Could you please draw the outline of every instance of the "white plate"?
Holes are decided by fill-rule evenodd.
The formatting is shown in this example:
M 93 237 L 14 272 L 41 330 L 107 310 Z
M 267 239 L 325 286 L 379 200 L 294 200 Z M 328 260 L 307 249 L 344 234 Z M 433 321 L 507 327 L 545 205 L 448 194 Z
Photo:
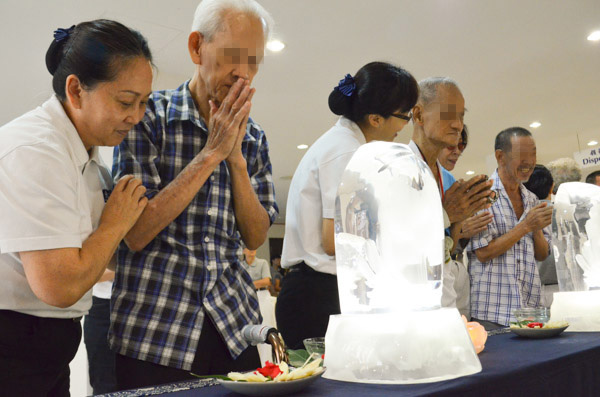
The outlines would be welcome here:
M 268 382 L 252 382 L 232 381 L 217 379 L 218 382 L 224 387 L 237 393 L 249 396 L 274 396 L 285 395 L 297 392 L 307 387 L 319 378 L 325 372 L 325 368 L 321 368 L 321 371 L 308 377 L 296 380 L 277 382 L 272 381 Z
M 557 328 L 524 328 L 512 327 L 510 328 L 512 332 L 520 336 L 530 338 L 539 339 L 552 337 L 561 334 L 569 325 L 563 327 Z

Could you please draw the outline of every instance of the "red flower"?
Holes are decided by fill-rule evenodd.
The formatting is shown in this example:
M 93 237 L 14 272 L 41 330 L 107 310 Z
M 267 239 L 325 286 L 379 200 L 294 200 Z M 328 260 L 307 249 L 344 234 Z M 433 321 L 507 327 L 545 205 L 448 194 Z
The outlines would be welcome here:
M 282 373 L 278 365 L 275 364 L 268 361 L 266 361 L 266 365 L 262 368 L 258 368 L 257 371 L 262 375 L 266 377 L 271 377 L 269 378 L 273 379 L 281 373 Z
M 543 326 L 544 324 L 540 322 L 531 322 L 527 324 L 527 327 L 532 328 L 543 328 Z

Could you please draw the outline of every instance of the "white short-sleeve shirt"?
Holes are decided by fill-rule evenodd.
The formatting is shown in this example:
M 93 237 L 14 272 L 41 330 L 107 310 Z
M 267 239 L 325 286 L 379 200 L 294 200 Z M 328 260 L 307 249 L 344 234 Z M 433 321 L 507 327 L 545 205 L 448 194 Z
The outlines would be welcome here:
M 112 186 L 110 173 L 99 157 L 97 148 L 93 148 L 88 154 L 74 126 L 66 114 L 58 98 L 54 96 L 41 106 L 8 123 L 0 128 L 0 309 L 20 312 L 41 317 L 64 318 L 78 317 L 86 314 L 91 305 L 91 291 L 69 308 L 60 308 L 47 305 L 36 297 L 27 281 L 18 252 L 73 247 L 80 248 L 89 235 L 97 228 L 104 204 Z
M 335 256 L 326 255 L 322 245 L 322 218 L 333 219 L 335 212 L 335 201 L 339 184 L 346 166 L 357 149 L 366 142 L 364 135 L 357 124 L 346 118 L 340 117 L 336 124 L 324 134 L 309 148 L 295 172 L 289 190 L 286 211 L 286 221 L 281 263 L 283 268 L 288 268 L 303 261 L 317 271 L 330 274 L 336 274 L 336 267 Z

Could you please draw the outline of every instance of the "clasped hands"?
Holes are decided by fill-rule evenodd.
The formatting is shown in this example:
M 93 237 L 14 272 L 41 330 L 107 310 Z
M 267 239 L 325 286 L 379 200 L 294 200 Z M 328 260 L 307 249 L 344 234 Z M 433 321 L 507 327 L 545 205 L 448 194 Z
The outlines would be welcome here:
M 552 220 L 553 207 L 546 202 L 542 202 L 530 210 L 525 219 L 525 223 L 530 231 L 534 232 L 542 229 L 550 224 Z
M 217 163 L 226 160 L 229 164 L 240 165 L 245 163 L 241 148 L 245 133 L 251 107 L 251 100 L 255 92 L 255 88 L 250 88 L 249 81 L 240 78 L 234 84 L 221 104 L 217 107 L 213 101 L 209 99 L 210 111 L 210 117 L 208 125 L 208 139 L 203 152 L 213 157 Z
M 490 190 L 493 184 L 493 180 L 488 180 L 486 175 L 477 175 L 466 181 L 458 180 L 444 193 L 443 207 L 447 214 L 451 223 L 461 222 L 465 220 L 481 210 L 488 209 L 491 205 L 495 198 L 496 192 Z

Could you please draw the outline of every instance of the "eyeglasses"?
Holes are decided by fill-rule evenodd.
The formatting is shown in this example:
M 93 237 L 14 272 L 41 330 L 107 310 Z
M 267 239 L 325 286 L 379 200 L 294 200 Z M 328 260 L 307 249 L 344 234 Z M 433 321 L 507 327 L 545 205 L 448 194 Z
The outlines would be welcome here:
M 391 114 L 391 116 L 407 121 L 410 121 L 412 117 L 412 113 L 407 114 L 409 115 L 395 114 Z
M 451 151 L 454 151 L 458 149 L 461 153 L 462 152 L 465 150 L 466 146 L 466 144 L 462 142 L 461 142 L 456 146 L 448 146 L 447 149 Z

